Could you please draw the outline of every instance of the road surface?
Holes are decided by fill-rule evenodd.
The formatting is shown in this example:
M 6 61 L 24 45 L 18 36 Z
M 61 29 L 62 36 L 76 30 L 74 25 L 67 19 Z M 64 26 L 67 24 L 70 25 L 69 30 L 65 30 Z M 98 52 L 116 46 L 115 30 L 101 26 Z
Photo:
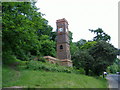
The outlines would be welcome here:
M 116 90 L 113 88 L 117 88 L 115 89 L 120 90 L 120 75 L 114 74 L 109 74 L 111 75 L 107 75 L 107 77 L 106 77 L 108 81 L 110 90 L 113 90 L 111 89 Z

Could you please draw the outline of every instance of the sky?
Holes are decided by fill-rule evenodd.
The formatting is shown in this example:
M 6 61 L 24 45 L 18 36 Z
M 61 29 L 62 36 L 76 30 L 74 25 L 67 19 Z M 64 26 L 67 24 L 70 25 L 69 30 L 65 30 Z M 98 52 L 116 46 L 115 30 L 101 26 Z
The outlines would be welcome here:
M 109 42 L 117 48 L 118 46 L 118 1 L 120 0 L 37 0 L 36 6 L 41 9 L 39 11 L 46 15 L 43 17 L 49 21 L 49 23 L 47 23 L 53 27 L 53 31 L 56 31 L 56 20 L 64 18 L 68 21 L 69 25 L 69 29 L 73 34 L 73 42 L 76 42 L 80 40 L 80 39 L 91 40 L 92 40 L 95 35 L 95 34 L 90 32 L 89 29 L 91 29 L 95 30 L 99 28 L 102 28 L 104 32 L 111 36 L 111 41 Z

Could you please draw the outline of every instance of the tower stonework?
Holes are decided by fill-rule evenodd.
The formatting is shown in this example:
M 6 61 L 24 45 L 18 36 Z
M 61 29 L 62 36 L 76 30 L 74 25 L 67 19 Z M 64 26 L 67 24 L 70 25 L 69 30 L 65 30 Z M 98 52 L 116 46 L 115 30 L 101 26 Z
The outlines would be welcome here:
M 61 19 L 60 19 L 56 21 L 57 29 L 57 58 L 60 59 L 61 63 L 61 65 L 66 66 L 72 66 L 72 64 L 70 52 L 69 37 L 68 22 L 65 18 Z

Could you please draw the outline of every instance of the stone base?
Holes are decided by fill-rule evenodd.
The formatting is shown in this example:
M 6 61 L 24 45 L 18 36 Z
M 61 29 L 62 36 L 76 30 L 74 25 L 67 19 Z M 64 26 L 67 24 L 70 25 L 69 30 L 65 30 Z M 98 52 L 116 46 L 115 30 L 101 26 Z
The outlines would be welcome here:
M 72 66 L 72 61 L 67 59 L 61 59 L 60 61 L 60 65 L 65 66 L 72 67 L 73 65 Z
M 44 56 L 45 59 L 49 62 L 54 64 L 58 64 L 62 66 L 72 67 L 73 65 L 71 60 L 65 59 L 59 59 L 49 56 Z

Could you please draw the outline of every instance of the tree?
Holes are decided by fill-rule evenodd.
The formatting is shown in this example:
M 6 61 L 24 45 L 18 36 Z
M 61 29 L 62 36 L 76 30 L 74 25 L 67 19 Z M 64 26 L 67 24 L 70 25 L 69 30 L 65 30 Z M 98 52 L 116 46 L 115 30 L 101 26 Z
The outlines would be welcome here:
M 83 45 L 79 48 L 83 50 L 89 49 L 94 46 L 97 42 L 95 41 L 91 41 L 87 42 Z
M 99 29 L 93 30 L 89 29 L 89 31 L 93 32 L 97 35 L 92 39 L 95 41 L 103 40 L 104 41 L 108 41 L 109 42 L 111 38 L 108 34 L 106 34 L 101 28 L 97 28 Z
M 55 47 L 56 43 L 52 40 L 49 40 L 49 36 L 45 35 L 43 35 L 40 37 L 40 41 L 41 47 L 40 52 L 43 52 L 41 53 L 42 55 L 43 56 L 54 56 L 55 58 L 56 54 Z
M 89 49 L 89 53 L 94 59 L 94 61 L 92 63 L 92 69 L 91 70 L 94 74 L 100 76 L 98 75 L 102 74 L 102 72 L 106 70 L 109 65 L 112 65 L 116 58 L 117 54 L 116 55 L 117 50 L 114 46 L 104 41 L 99 41 L 95 44 L 97 45 L 93 45 L 95 46 Z
M 2 7 L 3 13 L 3 23 L 2 21 L 3 29 L 2 28 L 3 36 L 3 52 L 7 52 L 11 51 L 10 55 L 15 55 L 19 58 L 23 59 L 23 60 L 26 58 L 20 58 L 23 57 L 27 56 L 29 50 L 33 49 L 33 45 L 37 44 L 38 40 L 37 39 L 37 35 L 35 34 L 36 30 L 34 26 L 35 25 L 34 20 L 32 20 L 36 14 L 35 11 L 36 13 L 36 8 L 31 5 L 31 3 L 25 2 L 11 2 L 7 3 L 5 1 L 2 5 L 3 9 Z M 4 53 L 3 54 L 4 56 Z
M 120 72 L 120 59 L 117 58 L 114 62 L 113 64 L 108 67 L 107 66 L 107 71 L 111 73 L 113 73 Z
M 79 47 L 78 49 L 76 48 L 75 47 L 76 51 L 73 49 L 74 50 L 74 54 L 72 56 L 73 61 L 73 65 L 78 69 L 81 67 L 85 69 L 86 75 L 89 75 L 89 71 L 93 72 L 92 73 L 91 75 L 95 75 L 99 76 L 104 71 L 106 71 L 107 67 L 113 64 L 114 60 L 115 60 L 118 53 L 118 51 L 113 45 L 109 44 L 110 39 L 111 37 L 105 33 L 104 33 L 102 29 L 98 28 L 97 30 L 91 30 L 89 31 L 96 33 L 94 34 L 98 34 L 93 38 L 93 41 L 89 41 L 87 42 L 86 40 L 82 39 L 76 43 L 75 43 L 77 47 Z
M 87 75 L 89 75 L 89 71 L 91 70 L 94 60 L 92 56 L 91 56 L 87 50 L 84 50 L 76 52 L 73 58 L 74 58 L 73 61 L 74 66 L 78 69 L 82 68 L 80 67 L 84 68 L 86 76 Z
M 82 39 L 80 40 L 76 43 L 75 44 L 73 51 L 74 49 L 74 53 L 72 55 L 73 65 L 78 69 L 83 68 L 85 70 L 85 74 L 88 75 L 89 75 L 89 71 L 91 70 L 92 64 L 94 60 L 92 56 L 89 54 L 88 50 L 92 47 L 98 42 L 94 41 L 91 41 L 87 42 L 86 40 Z M 76 47 L 78 48 L 75 48 Z
M 94 41 L 86 42 L 83 46 L 82 44 L 81 48 L 76 51 L 72 57 L 73 61 L 73 65 L 78 69 L 81 67 L 84 68 L 84 69 L 86 73 L 86 75 L 89 75 L 89 71 L 93 72 L 92 73 L 91 75 L 95 75 L 100 76 L 98 75 L 102 74 L 103 71 L 106 71 L 107 67 L 113 64 L 113 63 L 116 58 L 118 50 L 112 45 L 106 42 L 101 40 L 100 42 L 100 40 L 96 42 L 97 41 Z
M 75 55 L 78 50 L 79 52 L 79 49 L 73 41 L 70 45 L 70 47 L 71 59 L 72 61 L 74 59 L 74 55 Z
M 47 40 L 51 42 L 49 43 L 55 43 L 52 41 L 50 41 L 51 36 L 50 38 L 50 36 L 52 32 L 52 28 L 49 24 L 48 26 L 48 21 L 44 18 L 42 17 L 42 13 L 40 12 L 38 12 L 38 8 L 35 5 L 35 3 L 27 2 L 3 2 L 2 5 L 2 16 L 3 14 L 2 21 L 2 30 L 3 44 L 2 42 L 3 50 L 3 61 L 6 60 L 6 55 L 9 55 L 16 56 L 16 58 L 18 58 L 22 60 L 29 60 L 29 57 L 32 55 L 36 56 L 39 55 L 43 55 L 43 53 L 46 53 L 41 51 L 43 42 L 41 42 L 40 36 L 42 39 L 42 35 L 47 35 L 49 38 Z M 53 53 L 52 51 L 50 54 Z M 47 41 L 46 42 L 47 44 Z M 53 44 L 52 45 L 53 47 Z

